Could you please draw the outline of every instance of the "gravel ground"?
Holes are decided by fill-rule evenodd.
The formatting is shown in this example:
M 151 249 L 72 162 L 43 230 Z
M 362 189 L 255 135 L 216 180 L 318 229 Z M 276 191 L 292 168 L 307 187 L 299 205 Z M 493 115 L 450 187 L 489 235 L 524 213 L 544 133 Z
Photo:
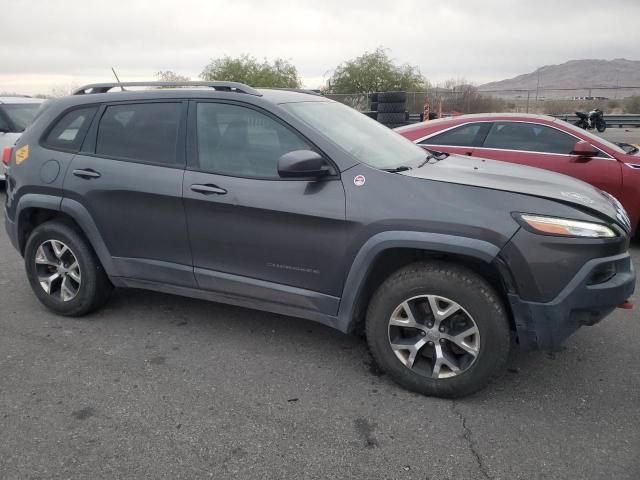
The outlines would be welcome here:
M 107 307 L 82 320 L 59 317 L 47 312 L 31 294 L 19 255 L 11 248 L 3 228 L 0 233 L 0 479 L 268 478 L 510 479 L 640 479 L 640 372 L 635 363 L 639 353 L 640 327 L 638 312 L 618 310 L 600 325 L 582 329 L 556 354 L 514 352 L 506 375 L 477 395 L 456 402 L 423 397 L 400 389 L 374 367 L 363 341 L 303 320 L 195 300 L 141 291 L 116 291 Z M 640 246 L 633 251 L 636 264 L 640 264 Z

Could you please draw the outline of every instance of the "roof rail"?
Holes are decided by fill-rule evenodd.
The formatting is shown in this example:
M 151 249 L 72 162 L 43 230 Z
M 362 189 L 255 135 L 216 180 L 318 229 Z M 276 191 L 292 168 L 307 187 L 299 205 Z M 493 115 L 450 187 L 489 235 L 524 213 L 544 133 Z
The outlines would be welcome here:
M 324 96 L 322 92 L 318 89 L 311 89 L 295 88 L 283 87 L 285 88 L 271 87 L 265 87 L 266 89 L 275 90 L 288 91 L 307 94 L 311 95 L 320 96 Z
M 89 84 L 81 87 L 73 92 L 73 95 L 91 94 L 98 93 L 106 93 L 113 88 L 136 87 L 208 87 L 223 91 L 230 91 L 258 96 L 263 96 L 257 90 L 247 85 L 238 82 L 216 81 L 179 81 L 175 82 L 169 81 L 149 81 L 147 82 L 113 82 Z

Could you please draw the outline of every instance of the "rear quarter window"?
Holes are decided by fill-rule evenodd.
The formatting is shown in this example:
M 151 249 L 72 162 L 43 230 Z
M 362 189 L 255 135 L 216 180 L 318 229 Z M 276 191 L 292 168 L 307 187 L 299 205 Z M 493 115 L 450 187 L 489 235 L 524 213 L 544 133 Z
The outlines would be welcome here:
M 51 149 L 66 151 L 75 153 L 79 151 L 87 131 L 98 108 L 97 106 L 80 108 L 75 109 L 66 113 L 56 122 L 47 135 L 43 143 L 43 147 Z

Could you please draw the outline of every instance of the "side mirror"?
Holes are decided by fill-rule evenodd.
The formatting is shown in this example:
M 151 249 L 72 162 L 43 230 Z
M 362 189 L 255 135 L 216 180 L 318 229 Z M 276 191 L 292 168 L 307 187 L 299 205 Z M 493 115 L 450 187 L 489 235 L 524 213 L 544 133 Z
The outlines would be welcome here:
M 330 168 L 326 161 L 316 152 L 308 150 L 296 150 L 283 155 L 278 159 L 278 173 L 281 178 L 319 178 L 329 174 Z
M 584 158 L 591 158 L 596 156 L 599 154 L 599 150 L 592 145 L 588 142 L 583 140 L 580 140 L 575 144 L 571 153 L 573 155 Z

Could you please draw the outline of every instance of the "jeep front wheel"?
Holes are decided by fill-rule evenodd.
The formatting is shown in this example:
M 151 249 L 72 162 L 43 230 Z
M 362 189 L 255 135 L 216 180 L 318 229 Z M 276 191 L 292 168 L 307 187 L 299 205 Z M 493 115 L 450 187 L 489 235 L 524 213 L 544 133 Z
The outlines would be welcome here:
M 509 322 L 500 298 L 487 282 L 472 271 L 460 266 L 443 262 L 412 264 L 391 275 L 375 292 L 368 307 L 366 322 L 367 342 L 377 364 L 403 387 L 422 394 L 443 397 L 457 397 L 470 394 L 484 387 L 504 369 L 510 347 Z

